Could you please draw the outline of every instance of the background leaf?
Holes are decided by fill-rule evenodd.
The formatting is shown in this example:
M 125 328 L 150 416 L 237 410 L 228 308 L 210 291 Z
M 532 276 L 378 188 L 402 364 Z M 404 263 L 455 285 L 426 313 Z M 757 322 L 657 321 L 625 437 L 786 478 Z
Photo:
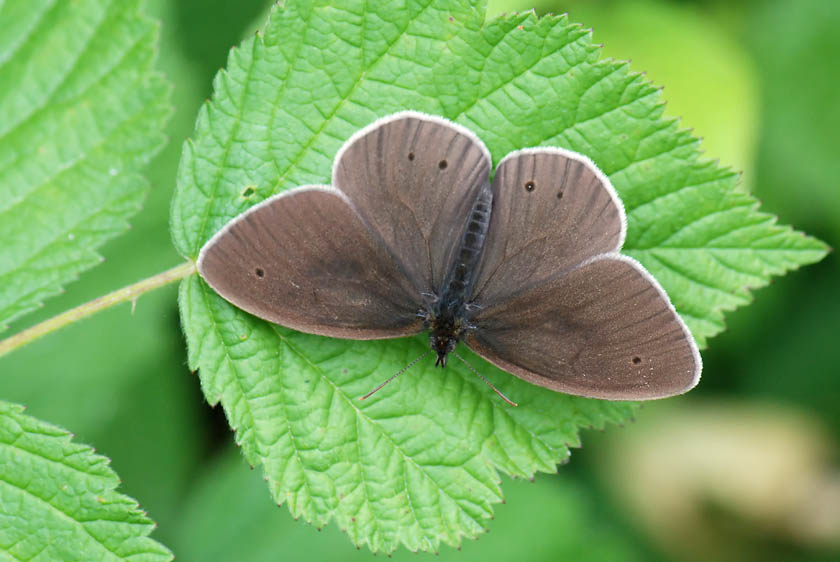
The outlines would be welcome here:
M 764 207 L 781 211 L 796 224 L 824 238 L 835 250 L 840 244 L 840 162 L 832 149 L 840 145 L 840 107 L 827 101 L 840 86 L 840 77 L 825 60 L 825 53 L 840 53 L 840 36 L 832 31 L 840 25 L 840 4 L 803 0 L 793 12 L 785 1 L 756 2 L 753 9 L 741 14 L 744 39 L 762 76 L 762 131 L 757 156 L 756 192 Z M 720 383 L 720 388 L 735 393 L 738 398 L 757 397 L 796 407 L 820 416 L 835 432 L 840 431 L 840 417 L 837 366 L 840 362 L 840 347 L 834 344 L 840 325 L 840 299 L 836 298 L 840 277 L 840 264 L 836 250 L 825 261 L 794 276 L 781 279 L 756 304 L 732 316 L 727 333 L 715 342 L 714 353 L 707 357 L 710 368 L 732 370 L 733 376 Z
M 138 211 L 148 186 L 137 172 L 163 145 L 162 127 L 170 111 L 168 84 L 152 70 L 158 27 L 139 12 L 141 0 L 68 2 L 10 0 L 0 6 L 0 211 L 0 331 L 10 321 L 39 306 L 43 299 L 57 293 L 81 272 L 102 261 L 95 249 L 127 227 L 127 219 Z
M 831 98 L 837 87 L 836 74 L 826 71 L 817 61 L 827 53 L 836 54 L 840 48 L 840 40 L 834 30 L 840 20 L 840 3 L 815 0 L 802 0 L 792 12 L 785 3 L 776 0 L 758 4 L 759 8 L 747 23 L 755 32 L 750 38 L 750 45 L 756 56 L 756 63 L 765 76 L 766 88 L 762 99 L 765 134 L 759 148 L 759 162 L 763 172 L 760 179 L 766 187 L 759 193 L 767 205 L 786 209 L 797 223 L 820 221 L 828 226 L 825 236 L 840 237 L 840 163 L 836 151 L 840 121 L 840 106 L 824 101 Z M 792 186 L 802 186 L 808 189 L 797 189 L 795 197 L 786 197 Z M 802 88 L 785 88 L 786 83 L 803 84 Z M 773 33 L 783 25 L 789 33 Z
M 701 343 L 722 329 L 722 312 L 749 301 L 748 289 L 766 284 L 771 276 L 823 257 L 824 244 L 775 224 L 773 217 L 756 212 L 756 202 L 736 187 L 736 175 L 700 157 L 696 140 L 663 115 L 658 91 L 622 63 L 601 60 L 587 33 L 562 17 L 509 16 L 484 23 L 482 2 L 431 2 L 369 6 L 346 1 L 339 7 L 295 1 L 274 10 L 263 35 L 244 42 L 215 81 L 215 97 L 200 113 L 195 140 L 185 144 L 172 216 L 174 243 L 186 257 L 195 258 L 202 243 L 225 222 L 260 199 L 295 185 L 328 182 L 331 159 L 347 136 L 376 117 L 405 107 L 441 114 L 474 129 L 488 145 L 496 162 L 510 150 L 539 144 L 563 146 L 589 155 L 611 177 L 630 214 L 626 251 L 644 263 L 661 281 Z M 400 542 L 411 549 L 437 549 L 439 539 L 453 545 L 480 532 L 500 494 L 496 470 L 519 476 L 552 470 L 577 440 L 578 427 L 628 419 L 632 405 L 568 397 L 533 387 L 470 357 L 492 381 L 523 406 L 508 409 L 474 376 L 456 366 L 443 371 L 424 366 L 397 381 L 365 404 L 353 400 L 424 350 L 424 338 L 364 343 L 317 338 L 263 323 L 225 303 L 195 276 L 182 284 L 180 302 L 192 368 L 199 368 L 204 392 L 211 404 L 221 401 L 249 463 L 262 463 L 274 499 L 287 504 L 294 515 L 321 526 L 333 517 L 356 543 L 391 552 Z M 255 186 L 252 198 L 241 196 L 245 186 Z
M 22 406 L 0 401 L 0 463 L 4 468 L 0 483 L 0 552 L 16 560 L 38 559 L 71 561 L 104 560 L 173 560 L 172 554 L 166 548 L 147 537 L 154 525 L 139 508 L 134 500 L 114 491 L 119 482 L 117 475 L 109 468 L 107 459 L 94 453 L 90 447 L 73 443 L 66 431 L 23 414 Z
M 26 406 L 28 414 L 72 429 L 78 441 L 95 444 L 124 482 L 120 490 L 138 499 L 158 525 L 152 536 L 170 546 L 182 515 L 182 500 L 221 442 L 229 442 L 228 427 L 220 408 L 214 413 L 205 403 L 196 377 L 186 369 L 186 352 L 177 309 L 177 287 L 171 286 L 140 297 L 134 311 L 128 303 L 107 310 L 43 338 L 0 358 L 0 397 Z M 196 113 L 211 91 L 213 75 L 224 61 L 231 46 L 243 39 L 245 26 L 264 8 L 262 0 L 243 0 L 232 11 L 228 0 L 147 0 L 144 12 L 162 21 L 158 69 L 177 80 L 172 100 L 176 112 L 164 131 L 170 139 L 184 139 L 193 131 Z M 168 216 L 182 143 L 169 143 L 142 171 L 153 186 L 128 230 L 107 242 L 100 250 L 106 261 L 85 274 L 62 294 L 48 300 L 44 307 L 21 318 L 14 328 L 33 324 L 115 289 L 165 270 L 182 259 L 172 246 Z M 225 10 L 217 16 L 225 25 L 216 24 L 215 10 L 224 4 Z M 205 58 L 201 65 L 193 62 L 200 53 Z M 189 52 L 183 51 L 191 40 Z

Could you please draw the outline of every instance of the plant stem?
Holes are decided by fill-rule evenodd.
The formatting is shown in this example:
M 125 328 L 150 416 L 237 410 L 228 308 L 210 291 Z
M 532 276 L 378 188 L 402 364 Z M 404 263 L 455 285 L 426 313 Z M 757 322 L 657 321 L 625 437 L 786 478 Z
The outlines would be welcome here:
M 99 311 L 124 302 L 131 301 L 132 305 L 140 295 L 187 277 L 196 271 L 195 263 L 189 261 L 158 274 L 102 296 L 60 314 L 7 338 L 0 341 L 0 357 L 39 338 L 70 324 L 74 323 L 94 314 Z

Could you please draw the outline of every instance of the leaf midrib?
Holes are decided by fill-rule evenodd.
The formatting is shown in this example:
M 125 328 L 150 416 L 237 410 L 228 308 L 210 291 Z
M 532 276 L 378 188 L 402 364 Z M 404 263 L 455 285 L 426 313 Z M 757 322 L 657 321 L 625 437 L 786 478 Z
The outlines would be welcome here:
M 135 521 L 129 521 L 99 517 L 95 519 L 85 521 L 78 519 L 51 502 L 28 489 L 7 480 L 4 473 L 0 472 L 0 481 L 11 488 L 33 499 L 41 505 L 46 505 L 49 511 L 53 511 L 60 517 L 79 525 L 94 542 L 115 556 L 121 558 L 117 553 L 93 535 L 87 527 L 86 523 L 97 521 L 103 521 L 136 525 L 151 527 L 152 523 L 143 523 Z M 51 462 L 58 462 L 43 456 L 35 452 L 20 448 L 6 442 L 0 443 L 0 447 L 6 447 L 19 452 L 32 455 L 39 459 Z M 74 469 L 82 475 L 97 480 L 105 477 L 82 472 L 74 467 L 59 462 L 63 466 Z M 114 491 L 104 484 L 100 493 L 107 494 Z M 94 492 L 88 491 L 92 495 Z
M 46 6 L 37 19 L 33 20 L 32 25 L 28 31 L 22 36 L 22 40 L 10 50 L 5 53 L 5 58 L 0 59 L 0 71 L 12 60 L 14 59 L 20 49 L 28 43 L 31 38 L 36 35 L 32 32 L 35 30 L 43 23 L 43 21 L 50 13 L 59 4 L 59 0 L 50 0 L 52 3 Z M 4 3 L 0 1 L 0 17 L 2 17 Z

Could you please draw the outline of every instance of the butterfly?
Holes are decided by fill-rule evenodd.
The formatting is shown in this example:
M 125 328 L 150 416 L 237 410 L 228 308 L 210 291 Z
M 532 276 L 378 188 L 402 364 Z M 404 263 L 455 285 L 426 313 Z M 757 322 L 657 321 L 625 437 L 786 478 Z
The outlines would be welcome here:
M 428 331 L 430 350 L 442 368 L 461 342 L 494 365 L 533 384 L 564 393 L 602 399 L 645 400 L 683 393 L 698 383 L 702 362 L 693 338 L 660 285 L 640 263 L 619 253 L 627 233 L 624 207 L 606 175 L 586 156 L 562 148 L 542 147 L 512 151 L 498 162 L 491 181 L 492 157 L 482 141 L 468 129 L 443 118 L 407 110 L 380 119 L 353 134 L 335 155 L 331 185 L 306 185 L 272 196 L 231 220 L 202 247 L 196 264 L 201 275 L 218 294 L 238 307 L 262 319 L 307 333 L 361 340 L 403 337 Z M 419 358 L 362 398 L 368 397 L 419 360 Z

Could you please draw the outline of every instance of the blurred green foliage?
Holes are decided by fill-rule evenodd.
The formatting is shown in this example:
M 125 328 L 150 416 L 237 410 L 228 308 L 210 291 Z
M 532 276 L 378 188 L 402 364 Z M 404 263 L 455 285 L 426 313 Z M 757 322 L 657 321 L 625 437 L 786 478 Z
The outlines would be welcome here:
M 120 491 L 137 498 L 159 526 L 154 535 L 183 561 L 297 559 L 342 560 L 371 554 L 351 552 L 348 542 L 333 525 L 319 533 L 272 506 L 258 474 L 247 469 L 230 448 L 232 437 L 220 412 L 206 407 L 195 376 L 188 372 L 173 287 L 141 298 L 133 315 L 126 304 L 43 339 L 1 360 L 0 397 L 27 405 L 30 415 L 70 428 L 80 442 L 95 443 L 124 481 Z M 539 2 L 538 11 L 565 12 L 592 29 L 611 57 L 632 59 L 634 70 L 648 70 L 650 79 L 664 85 L 669 114 L 679 115 L 706 140 L 707 153 L 745 171 L 745 186 L 764 200 L 764 209 L 837 247 L 840 236 L 840 132 L 840 76 L 835 65 L 840 52 L 840 3 L 826 0 L 679 1 Z M 755 294 L 757 303 L 727 316 L 730 331 L 711 340 L 701 385 L 686 397 L 640 410 L 667 426 L 683 408 L 724 398 L 743 406 L 758 399 L 782 412 L 792 408 L 826 431 L 826 447 L 836 455 L 824 462 L 835 471 L 840 430 L 840 296 L 840 264 L 835 253 L 819 264 L 790 275 Z M 210 92 L 212 74 L 225 63 L 228 50 L 255 27 L 269 3 L 261 1 L 150 0 L 148 12 L 163 21 L 160 66 L 174 84 L 175 114 L 168 128 L 170 144 L 147 169 L 153 189 L 131 232 L 104 247 L 105 262 L 16 328 L 22 328 L 103 293 L 158 272 L 178 262 L 168 234 L 168 212 L 182 140 L 192 132 L 197 109 Z M 615 445 L 598 434 L 588 434 L 561 476 L 505 486 L 509 505 L 500 508 L 489 535 L 457 552 L 444 549 L 442 556 L 460 560 L 509 559 L 527 551 L 536 560 L 692 560 L 662 549 L 605 482 L 614 481 L 623 466 L 608 454 Z M 723 504 L 716 519 L 726 521 L 726 541 L 741 541 L 740 560 L 835 560 L 839 552 L 826 544 L 786 538 L 759 520 L 740 520 Z M 524 0 L 491 1 L 492 12 L 531 8 Z M 620 441 L 647 429 L 641 424 L 609 434 Z M 613 465 L 594 471 L 608 457 Z

